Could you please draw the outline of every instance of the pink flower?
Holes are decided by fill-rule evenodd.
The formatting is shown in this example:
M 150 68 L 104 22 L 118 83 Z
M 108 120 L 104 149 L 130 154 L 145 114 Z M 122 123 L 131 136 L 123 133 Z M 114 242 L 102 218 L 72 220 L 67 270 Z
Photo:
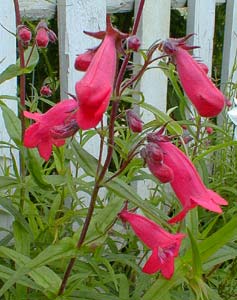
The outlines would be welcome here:
M 97 48 L 93 49 L 89 49 L 85 52 L 77 56 L 74 65 L 75 69 L 79 71 L 86 71 L 88 68 L 96 52 Z
M 31 40 L 32 36 L 32 34 L 28 27 L 24 25 L 19 25 L 17 28 L 18 36 L 21 41 L 23 44 L 24 45 L 28 45 Z
M 76 94 L 79 105 L 79 109 L 76 116 L 79 127 L 84 130 L 96 127 L 97 125 L 102 119 L 104 113 L 107 109 L 112 94 L 117 62 L 117 53 L 116 46 L 120 40 L 125 36 L 113 28 L 108 17 L 107 20 L 107 30 L 103 41 L 94 56 L 84 76 L 80 81 L 76 83 Z
M 146 246 L 152 250 L 152 253 L 142 270 L 144 273 L 152 274 L 160 270 L 162 274 L 165 278 L 170 279 L 174 272 L 174 258 L 178 256 L 180 246 L 181 242 L 185 235 L 180 233 L 172 234 L 166 231 L 157 224 L 149 219 L 143 216 L 134 213 L 128 212 L 125 208 L 119 213 L 119 217 L 125 222 L 129 222 L 133 230 L 138 237 L 143 241 Z
M 40 95 L 43 96 L 50 97 L 52 95 L 52 91 L 48 85 L 45 85 L 41 87 L 40 91 Z
M 183 88 L 185 92 L 199 113 L 203 117 L 214 117 L 218 115 L 223 109 L 225 104 L 225 97 L 222 93 L 212 82 L 207 75 L 207 69 L 205 65 L 201 64 L 194 60 L 192 56 L 188 53 L 187 49 L 191 49 L 195 47 L 186 45 L 184 42 L 186 38 L 182 39 L 169 39 L 163 43 L 163 48 L 166 53 L 172 57 L 176 65 L 177 70 L 180 81 Z
M 222 213 L 221 205 L 228 205 L 227 201 L 219 195 L 205 186 L 201 178 L 196 169 L 188 157 L 180 150 L 174 145 L 168 141 L 166 137 L 156 133 L 152 133 L 148 135 L 148 141 L 156 142 L 163 152 L 164 156 L 164 163 L 173 170 L 174 177 L 172 181 L 170 182 L 171 186 L 182 205 L 184 209 L 177 215 L 168 221 L 170 223 L 174 223 L 182 220 L 186 215 L 188 211 L 199 205 L 211 211 L 218 213 Z
M 128 125 L 132 132 L 137 133 L 138 133 L 142 132 L 143 128 L 143 123 L 141 119 L 140 118 L 137 113 L 135 113 L 132 109 L 128 109 L 126 112 L 126 117 Z
M 65 131 L 69 123 L 69 129 L 74 118 L 75 121 L 75 112 L 78 106 L 78 104 L 75 100 L 71 99 L 67 99 L 60 102 L 43 114 L 37 113 L 31 113 L 27 111 L 24 111 L 24 116 L 28 118 L 37 121 L 26 129 L 24 137 L 24 146 L 29 148 L 33 148 L 37 147 L 39 152 L 40 156 L 47 161 L 50 157 L 52 150 L 52 146 L 54 145 L 58 147 L 64 145 L 65 141 L 65 137 L 70 136 L 65 134 Z M 57 126 L 64 126 L 64 132 L 63 128 Z M 76 131 L 71 132 L 73 135 Z M 60 129 L 62 134 L 60 136 Z

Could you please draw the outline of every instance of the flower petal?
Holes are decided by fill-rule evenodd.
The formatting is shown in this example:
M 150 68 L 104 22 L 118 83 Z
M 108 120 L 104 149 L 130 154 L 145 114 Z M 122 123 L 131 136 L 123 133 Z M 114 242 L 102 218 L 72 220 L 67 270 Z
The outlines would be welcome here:
M 33 148 L 37 146 L 39 143 L 41 139 L 41 136 L 39 131 L 40 125 L 40 123 L 35 123 L 30 126 L 30 127 L 26 129 L 24 136 L 24 146 L 29 148 Z
M 46 161 L 48 161 L 51 155 L 52 149 L 52 142 L 49 140 L 46 140 L 42 141 L 42 142 L 38 144 L 38 150 L 41 157 Z
M 161 263 L 159 258 L 158 257 L 158 248 L 154 248 L 152 252 L 152 254 L 147 261 L 142 270 L 143 272 L 148 274 L 152 274 L 160 270 L 161 266 Z

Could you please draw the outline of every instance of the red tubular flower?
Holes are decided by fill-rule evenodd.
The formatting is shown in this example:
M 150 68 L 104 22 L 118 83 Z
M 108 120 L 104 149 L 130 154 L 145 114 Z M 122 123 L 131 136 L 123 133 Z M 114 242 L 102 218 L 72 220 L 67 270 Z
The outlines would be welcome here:
M 143 128 L 143 123 L 139 116 L 131 109 L 128 109 L 126 112 L 126 117 L 128 125 L 132 132 L 136 132 L 138 133 L 142 132 Z
M 207 71 L 205 67 L 194 60 L 187 50 L 195 47 L 185 45 L 184 38 L 181 42 L 177 39 L 169 39 L 163 43 L 163 47 L 164 51 L 174 59 L 181 84 L 185 92 L 197 110 L 201 117 L 214 117 L 218 115 L 223 109 L 225 104 L 225 97 L 222 93 L 212 82 L 208 77 L 206 73 Z
M 24 146 L 29 148 L 33 148 L 37 147 L 39 152 L 40 156 L 47 161 L 50 157 L 52 150 L 52 146 L 54 145 L 58 147 L 64 145 L 65 141 L 65 137 L 68 137 L 69 135 L 65 133 L 65 128 L 63 132 L 62 129 L 57 126 L 68 126 L 68 124 L 71 124 L 73 119 L 75 120 L 75 111 L 78 107 L 78 103 L 72 99 L 68 99 L 60 102 L 43 114 L 37 113 L 31 113 L 27 111 L 24 111 L 24 116 L 28 118 L 37 121 L 26 129 L 24 137 Z M 72 135 L 75 133 L 75 130 L 71 131 Z M 59 129 L 61 129 L 61 136 Z
M 146 246 L 152 250 L 152 254 L 144 266 L 142 270 L 144 273 L 152 274 L 160 270 L 162 274 L 165 278 L 170 279 L 174 272 L 174 258 L 178 256 L 180 246 L 181 242 L 185 235 L 180 233 L 172 234 L 166 231 L 157 224 L 149 219 L 143 216 L 134 213 L 128 212 L 125 208 L 119 213 L 119 217 L 125 222 L 129 222 L 133 230 L 138 237 L 143 241 Z
M 79 109 L 76 116 L 78 124 L 81 129 L 89 129 L 97 126 L 97 125 L 102 119 L 104 113 L 107 109 L 113 89 L 114 80 L 117 62 L 117 52 L 116 47 L 119 41 L 127 36 L 121 33 L 112 27 L 109 17 L 107 19 L 107 30 L 104 39 L 94 56 L 84 76 L 80 81 L 76 83 L 76 94 L 79 105 Z
M 228 205 L 227 201 L 219 195 L 210 189 L 206 188 L 201 178 L 196 169 L 192 163 L 186 155 L 174 145 L 171 142 L 167 141 L 167 137 L 158 135 L 157 133 L 153 133 L 148 135 L 148 140 L 157 143 L 162 150 L 164 155 L 164 163 L 168 166 L 173 170 L 174 177 L 170 184 L 176 195 L 183 207 L 183 210 L 177 215 L 169 220 L 169 223 L 174 223 L 182 220 L 186 216 L 187 212 L 198 205 L 199 205 L 211 211 L 218 213 L 222 213 L 221 205 Z

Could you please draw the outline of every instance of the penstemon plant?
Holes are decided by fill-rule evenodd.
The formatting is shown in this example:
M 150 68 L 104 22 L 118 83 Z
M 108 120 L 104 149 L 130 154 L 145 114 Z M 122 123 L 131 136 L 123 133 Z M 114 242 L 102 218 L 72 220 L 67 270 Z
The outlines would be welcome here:
M 231 140 L 231 133 L 216 124 L 214 118 L 225 111 L 225 103 L 230 103 L 207 75 L 207 67 L 193 58 L 189 51 L 196 47 L 186 44 L 190 36 L 154 42 L 148 50 L 139 50 L 141 42 L 136 35 L 142 13 L 145 0 L 140 1 L 131 33 L 121 33 L 111 22 L 110 16 L 106 16 L 106 30 L 97 32 L 85 32 L 88 36 L 102 40 L 100 45 L 77 56 L 74 69 L 85 72 L 81 80 L 75 83 L 75 95 L 70 95 L 42 113 L 36 104 L 40 100 L 28 99 L 26 93 L 26 74 L 37 68 L 41 50 L 57 40 L 57 35 L 41 20 L 33 32 L 21 22 L 18 0 L 14 0 L 16 15 L 19 63 L 10 66 L 0 74 L 0 83 L 20 75 L 19 87 L 20 95 L 19 118 L 2 101 L 1 106 L 7 130 L 14 144 L 8 144 L 13 164 L 11 171 L 6 168 L 1 178 L 1 206 L 13 216 L 12 226 L 2 239 L 0 247 L 1 279 L 0 299 L 109 299 L 113 300 L 138 299 L 223 299 L 227 285 L 225 280 L 236 265 L 236 237 L 237 219 L 231 217 L 236 211 L 236 205 L 233 201 L 236 191 L 229 188 L 226 180 L 218 187 L 217 157 L 224 152 L 230 154 L 237 142 Z M 135 89 L 137 83 L 154 62 L 168 77 L 180 101 L 187 109 L 180 114 L 188 117 L 181 120 L 174 120 L 167 114 L 148 104 L 140 92 Z M 145 180 L 152 182 L 149 199 L 143 199 L 134 188 L 135 184 L 140 184 Z M 86 143 L 97 134 L 100 139 L 99 156 L 95 157 L 86 150 Z M 140 53 L 145 60 L 138 70 L 131 70 L 131 57 L 134 52 Z M 49 82 L 45 83 L 39 91 L 40 99 L 51 97 L 54 91 Z M 139 108 L 152 112 L 155 120 L 144 125 L 141 117 L 137 112 Z M 20 151 L 20 169 L 12 152 L 15 148 Z M 236 160 L 230 155 L 226 160 L 227 165 Z M 213 159 L 213 169 L 210 162 L 206 163 L 206 157 Z M 105 125 L 103 118 L 106 113 L 108 121 Z M 90 202 L 83 201 L 85 193 Z M 136 98 L 141 94 L 141 101 Z

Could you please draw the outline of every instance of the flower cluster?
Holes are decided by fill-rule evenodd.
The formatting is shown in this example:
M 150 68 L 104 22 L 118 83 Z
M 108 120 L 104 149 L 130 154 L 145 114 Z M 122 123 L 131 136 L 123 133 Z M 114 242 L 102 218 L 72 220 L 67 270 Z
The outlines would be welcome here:
M 80 128 L 84 130 L 96 127 L 102 119 L 104 114 L 108 107 L 113 88 L 114 81 L 117 64 L 117 52 L 120 47 L 121 40 L 128 36 L 120 32 L 111 25 L 110 18 L 107 16 L 107 25 L 106 32 L 92 33 L 86 33 L 92 36 L 102 38 L 103 40 L 99 47 L 87 51 L 77 57 L 75 64 L 76 69 L 82 71 L 86 71 L 82 79 L 76 83 L 75 88 L 76 95 L 75 100 L 67 99 L 57 104 L 47 112 L 43 114 L 25 112 L 25 116 L 37 121 L 26 130 L 24 140 L 25 147 L 38 147 L 40 155 L 46 160 L 49 160 L 52 149 L 52 145 L 59 146 L 65 144 L 65 137 L 72 135 Z M 45 22 L 40 22 L 37 27 L 36 41 L 37 47 L 46 47 L 49 41 L 56 42 L 56 36 L 47 26 Z M 43 86 L 40 91 L 41 95 L 47 96 L 51 96 L 52 92 L 49 86 Z M 57 116 L 54 116 L 55 112 Z
M 95 128 L 101 121 L 108 107 L 113 91 L 117 68 L 118 54 L 122 52 L 123 40 L 127 38 L 127 52 L 138 51 L 141 43 L 139 39 L 133 35 L 129 37 L 112 26 L 109 16 L 106 20 L 106 31 L 93 32 L 84 32 L 91 36 L 102 40 L 99 46 L 77 56 L 74 66 L 76 70 L 85 72 L 83 77 L 75 85 L 75 92 L 76 96 L 72 99 L 65 99 L 55 105 L 43 114 L 36 112 L 32 113 L 25 110 L 24 116 L 36 122 L 26 129 L 24 137 L 24 146 L 30 148 L 37 147 L 40 155 L 46 162 L 50 158 L 53 146 L 59 147 L 65 144 L 65 139 L 74 135 L 79 129 L 84 130 Z M 157 132 L 149 133 L 146 138 L 147 143 L 140 153 L 152 174 L 162 183 L 169 183 L 183 208 L 180 213 L 170 219 L 168 223 L 175 223 L 183 220 L 187 213 L 196 206 L 200 206 L 211 211 L 218 213 L 222 212 L 221 205 L 227 205 L 227 201 L 219 195 L 205 186 L 195 167 L 187 156 L 164 135 L 162 129 Z M 215 86 L 208 77 L 208 69 L 205 64 L 199 63 L 192 58 L 188 51 L 195 48 L 186 44 L 188 36 L 180 39 L 168 39 L 162 43 L 162 48 L 165 53 L 170 56 L 176 67 L 179 78 L 185 92 L 201 117 L 215 117 L 222 111 L 226 100 L 223 94 Z M 181 233 L 169 233 L 151 220 L 141 215 L 127 211 L 127 206 L 117 216 L 124 222 L 128 222 L 139 239 L 153 252 L 143 268 L 143 272 L 150 274 L 160 271 L 165 278 L 170 279 L 174 272 L 174 260 L 178 255 L 182 240 L 185 235 Z M 49 42 L 55 42 L 57 38 L 54 32 L 47 27 L 46 23 L 41 21 L 36 28 L 35 44 L 40 48 L 46 48 Z M 132 132 L 140 134 L 143 130 L 143 123 L 140 117 L 131 109 L 126 109 L 126 115 L 127 123 Z M 24 45 L 28 45 L 32 37 L 31 33 L 27 27 L 23 25 L 18 28 L 18 36 Z M 40 94 L 47 97 L 52 95 L 52 90 L 46 85 L 40 89 Z M 208 127 L 205 132 L 212 134 L 212 128 Z

